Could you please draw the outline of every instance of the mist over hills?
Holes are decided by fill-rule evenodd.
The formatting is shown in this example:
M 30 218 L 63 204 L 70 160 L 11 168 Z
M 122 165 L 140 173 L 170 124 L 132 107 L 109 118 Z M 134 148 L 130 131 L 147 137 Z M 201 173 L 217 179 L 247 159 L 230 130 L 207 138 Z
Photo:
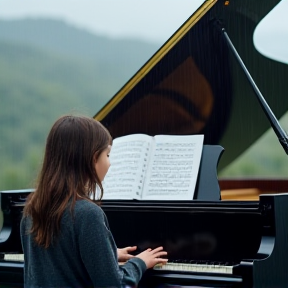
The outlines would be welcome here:
M 136 61 L 136 65 L 142 64 L 148 59 L 146 55 L 151 56 L 162 43 L 151 43 L 143 41 L 130 39 L 114 39 L 100 35 L 96 35 L 88 31 L 74 27 L 61 20 L 41 19 L 24 19 L 22 20 L 0 20 L 0 39 L 4 39 L 17 42 L 28 44 L 32 46 L 55 52 L 62 55 L 100 61 L 107 60 L 114 63 L 126 63 L 130 60 Z
M 73 112 L 93 116 L 133 75 L 156 51 L 161 45 L 126 39 L 110 39 L 103 36 L 98 36 L 84 30 L 72 27 L 60 20 L 38 19 L 26 19 L 11 21 L 0 21 L 0 127 L 1 142 L 0 147 L 0 189 L 13 189 L 30 187 L 40 162 L 46 136 L 52 123 L 61 115 Z

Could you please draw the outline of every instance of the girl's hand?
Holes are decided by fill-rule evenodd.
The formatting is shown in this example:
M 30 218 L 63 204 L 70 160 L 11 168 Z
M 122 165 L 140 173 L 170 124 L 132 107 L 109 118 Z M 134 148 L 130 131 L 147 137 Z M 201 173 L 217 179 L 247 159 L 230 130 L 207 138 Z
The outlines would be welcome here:
M 117 248 L 118 262 L 124 262 L 134 257 L 135 257 L 135 256 L 128 253 L 135 251 L 137 248 L 137 246 L 128 246 L 130 247 L 121 248 Z
M 135 256 L 143 260 L 145 263 L 147 267 L 147 269 L 154 267 L 157 264 L 166 264 L 168 260 L 161 257 L 167 255 L 167 251 L 163 251 L 163 247 L 159 247 L 154 249 L 153 250 L 150 248 Z

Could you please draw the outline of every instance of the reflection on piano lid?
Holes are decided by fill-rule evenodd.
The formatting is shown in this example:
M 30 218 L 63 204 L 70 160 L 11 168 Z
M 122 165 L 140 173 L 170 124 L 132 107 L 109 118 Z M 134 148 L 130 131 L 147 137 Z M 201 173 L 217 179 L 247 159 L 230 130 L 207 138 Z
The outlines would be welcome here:
M 169 260 L 173 261 L 186 260 L 200 261 L 231 262 L 238 263 L 244 259 L 255 259 L 260 246 L 262 235 L 262 216 L 257 203 L 213 202 L 195 202 L 187 203 L 183 202 L 169 203 L 170 202 L 140 201 L 140 204 L 124 201 L 126 205 L 112 201 L 103 201 L 102 206 L 109 220 L 109 224 L 112 232 L 119 247 L 126 247 L 133 243 L 138 246 L 139 252 L 151 247 L 155 248 L 163 245 L 169 256 Z
M 258 52 L 253 44 L 253 33 L 256 26 L 275 6 L 280 1 L 276 0 L 245 0 L 215 1 L 206 1 L 138 71 L 94 117 L 99 120 L 111 131 L 113 137 L 136 133 L 145 133 L 150 135 L 163 134 L 205 134 L 205 144 L 218 144 L 226 149 L 219 164 L 220 171 L 230 163 L 261 136 L 269 127 L 269 123 L 258 102 L 256 97 L 239 64 L 231 52 L 224 37 L 215 25 L 215 20 L 221 20 L 222 24 L 257 85 L 278 119 L 286 112 L 288 105 L 288 87 L 285 82 L 288 77 L 288 66 L 265 57 Z

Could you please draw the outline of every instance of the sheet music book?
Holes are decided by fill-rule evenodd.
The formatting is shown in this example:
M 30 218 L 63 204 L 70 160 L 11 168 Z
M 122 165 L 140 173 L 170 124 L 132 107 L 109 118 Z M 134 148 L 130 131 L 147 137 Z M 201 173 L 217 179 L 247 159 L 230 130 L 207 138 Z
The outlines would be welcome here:
M 153 137 L 143 134 L 133 134 L 114 139 L 110 155 L 110 161 L 111 165 L 107 173 L 103 182 L 104 194 L 103 199 L 121 199 L 154 200 L 192 200 L 194 194 L 201 157 L 203 145 L 204 135 L 183 135 L 178 136 L 166 135 L 157 135 Z

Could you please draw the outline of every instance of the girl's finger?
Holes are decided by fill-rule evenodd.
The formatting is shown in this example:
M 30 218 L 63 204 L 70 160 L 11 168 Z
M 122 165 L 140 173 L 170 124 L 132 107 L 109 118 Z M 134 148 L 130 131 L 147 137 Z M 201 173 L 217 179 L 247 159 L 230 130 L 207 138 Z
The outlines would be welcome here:
M 157 253 L 159 251 L 163 250 L 163 247 L 161 246 L 156 248 L 152 251 L 155 253 Z
M 161 253 L 163 252 L 159 253 L 161 252 L 158 253 L 154 255 L 156 259 L 157 258 L 162 256 L 166 256 L 167 254 L 167 252 L 165 252 Z

